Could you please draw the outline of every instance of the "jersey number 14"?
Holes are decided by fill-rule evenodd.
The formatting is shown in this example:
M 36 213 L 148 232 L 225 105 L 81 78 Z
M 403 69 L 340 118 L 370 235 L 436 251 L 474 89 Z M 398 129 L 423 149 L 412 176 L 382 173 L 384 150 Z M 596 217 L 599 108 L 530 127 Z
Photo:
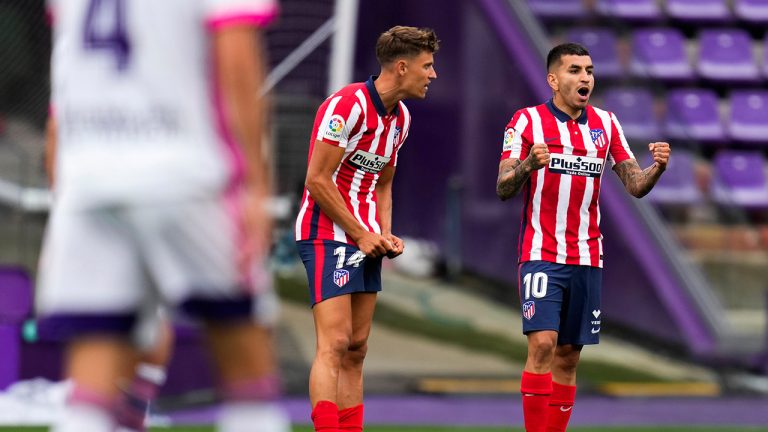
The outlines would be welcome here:
M 89 4 L 85 23 L 85 27 L 83 36 L 84 46 L 87 50 L 98 51 L 114 56 L 117 70 L 122 71 L 126 69 L 129 63 L 131 47 L 130 40 L 126 31 L 125 0 L 89 0 Z

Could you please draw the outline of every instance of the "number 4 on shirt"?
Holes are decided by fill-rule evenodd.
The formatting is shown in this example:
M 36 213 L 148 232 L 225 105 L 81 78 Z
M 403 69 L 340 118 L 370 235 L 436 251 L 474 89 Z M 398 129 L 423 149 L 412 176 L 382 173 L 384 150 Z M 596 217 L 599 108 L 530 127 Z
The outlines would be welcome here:
M 102 51 L 115 57 L 117 71 L 124 71 L 129 64 L 131 45 L 126 29 L 125 0 L 90 0 L 83 34 L 84 48 L 93 51 Z

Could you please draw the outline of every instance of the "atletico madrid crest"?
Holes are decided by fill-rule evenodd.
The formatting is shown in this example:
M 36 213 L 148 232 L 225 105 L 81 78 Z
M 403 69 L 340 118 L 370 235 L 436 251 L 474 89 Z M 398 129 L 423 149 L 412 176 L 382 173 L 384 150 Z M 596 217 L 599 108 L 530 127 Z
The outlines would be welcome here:
M 534 315 L 535 313 L 535 305 L 534 301 L 527 301 L 529 302 L 525 302 L 522 306 L 522 311 L 524 318 L 525 318 L 530 321 Z
M 599 149 L 604 148 L 607 144 L 607 139 L 603 129 L 591 129 L 590 134 L 594 145 Z
M 345 285 L 349 280 L 349 273 L 348 271 L 344 269 L 339 269 L 341 270 L 335 270 L 333 274 L 333 280 L 335 284 L 339 287 L 341 287 Z

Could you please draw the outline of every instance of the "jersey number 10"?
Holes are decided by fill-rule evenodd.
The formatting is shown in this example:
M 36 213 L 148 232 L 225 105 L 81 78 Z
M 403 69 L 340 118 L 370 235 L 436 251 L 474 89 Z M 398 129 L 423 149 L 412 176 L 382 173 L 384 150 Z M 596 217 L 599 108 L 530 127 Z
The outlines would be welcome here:
M 524 299 L 528 300 L 532 294 L 534 298 L 542 298 L 546 296 L 547 291 L 548 277 L 546 273 L 541 272 L 537 272 L 532 274 L 530 273 L 526 274 L 523 279 L 524 289 Z
M 87 15 L 85 22 L 84 37 L 84 47 L 88 50 L 103 51 L 115 57 L 117 70 L 122 71 L 127 68 L 130 56 L 131 46 L 126 30 L 125 9 L 125 0 L 89 0 Z

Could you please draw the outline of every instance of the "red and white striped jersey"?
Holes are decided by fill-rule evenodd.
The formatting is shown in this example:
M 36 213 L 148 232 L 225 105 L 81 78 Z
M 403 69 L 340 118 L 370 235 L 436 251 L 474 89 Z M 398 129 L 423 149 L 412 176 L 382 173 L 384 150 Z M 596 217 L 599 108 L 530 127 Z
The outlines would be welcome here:
M 367 82 L 350 84 L 330 96 L 318 109 L 310 141 L 309 158 L 317 141 L 344 148 L 345 152 L 342 160 L 332 177 L 349 211 L 364 228 L 371 232 L 381 233 L 375 188 L 381 170 L 388 166 L 396 166 L 398 153 L 408 134 L 411 118 L 405 105 L 401 100 L 391 113 L 387 113 L 383 103 L 374 86 L 375 77 L 371 77 Z M 355 242 L 322 211 L 306 188 L 296 223 L 295 240 L 333 240 L 350 244 Z
M 601 178 L 606 160 L 613 165 L 634 157 L 615 114 L 588 105 L 579 118 L 574 120 L 554 106 L 551 100 L 546 103 L 517 111 L 505 129 L 502 159 L 526 159 L 533 143 L 546 143 L 551 156 L 549 165 L 532 173 L 524 188 L 524 202 L 518 251 L 520 262 L 541 260 L 555 263 L 603 267 L 602 237 L 599 230 L 600 214 L 598 201 Z

